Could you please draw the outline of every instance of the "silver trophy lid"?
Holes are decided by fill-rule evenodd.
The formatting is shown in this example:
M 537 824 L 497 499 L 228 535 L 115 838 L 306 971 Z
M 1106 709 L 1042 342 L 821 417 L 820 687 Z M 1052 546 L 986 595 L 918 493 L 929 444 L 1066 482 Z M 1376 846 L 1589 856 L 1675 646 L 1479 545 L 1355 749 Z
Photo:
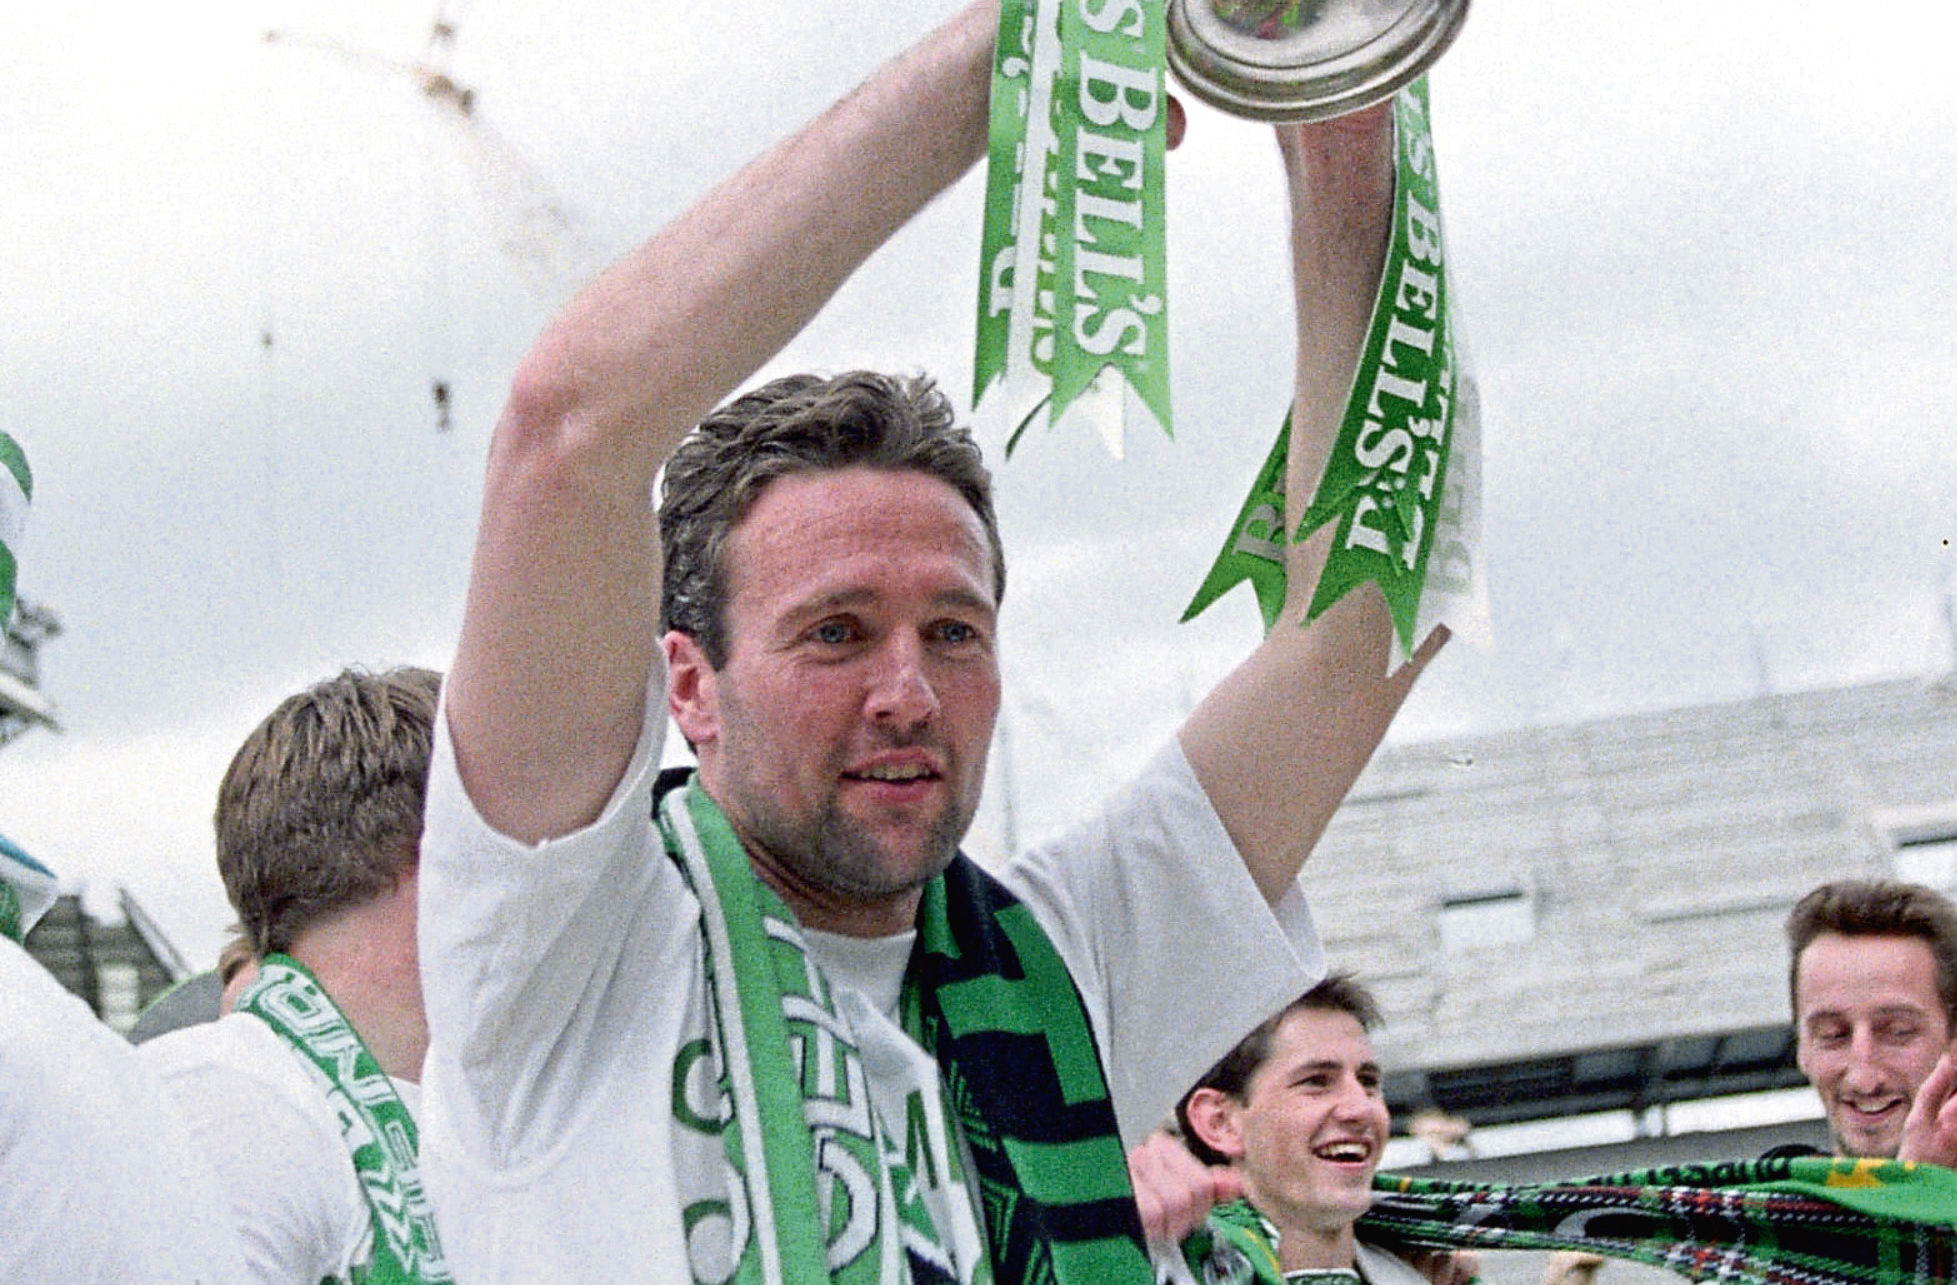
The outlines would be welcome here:
M 1193 95 L 1228 113 L 1263 121 L 1323 120 L 1351 112 L 1385 99 L 1426 70 L 1451 43 L 1466 17 L 1469 0 L 1168 0 L 1168 66 Z

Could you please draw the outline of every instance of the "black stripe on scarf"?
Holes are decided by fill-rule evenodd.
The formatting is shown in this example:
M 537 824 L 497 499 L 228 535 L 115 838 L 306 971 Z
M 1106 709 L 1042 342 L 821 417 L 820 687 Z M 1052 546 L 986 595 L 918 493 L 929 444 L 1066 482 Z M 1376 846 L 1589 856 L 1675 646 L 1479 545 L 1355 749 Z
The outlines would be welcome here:
M 1056 951 L 1011 892 L 961 854 L 942 877 L 942 895 L 927 890 L 912 969 L 920 990 L 924 1037 L 945 1074 L 948 1096 L 973 1153 L 999 1285 L 1056 1282 L 1078 1285 L 1152 1280 L 1142 1229 L 1128 1179 L 1116 1121 L 1085 1006 L 1069 977 L 1067 995 L 1059 1000 L 1028 981 L 1028 973 L 1066 976 Z M 1036 1034 L 991 1025 L 1007 1015 L 964 1011 L 947 1018 L 945 1003 L 960 1004 L 957 984 L 989 977 L 1023 988 L 1029 1003 L 1045 1011 L 1048 1024 Z M 1094 1175 L 1056 1172 L 1049 1153 L 1013 1144 L 1094 1144 Z M 1078 1074 L 1070 1084 L 1053 1051 L 1056 1044 L 1078 1047 L 1094 1050 L 1090 1082 Z M 1000 921 L 1019 916 L 1022 933 L 1049 955 L 1030 969 Z M 1046 1202 L 1027 1195 L 1027 1188 L 1120 1191 L 1120 1197 Z

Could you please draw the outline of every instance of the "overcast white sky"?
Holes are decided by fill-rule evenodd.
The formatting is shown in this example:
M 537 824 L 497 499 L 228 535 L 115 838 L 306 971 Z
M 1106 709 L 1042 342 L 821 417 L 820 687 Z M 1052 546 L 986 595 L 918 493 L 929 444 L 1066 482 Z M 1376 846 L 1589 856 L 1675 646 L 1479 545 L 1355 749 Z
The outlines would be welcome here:
M 514 249 L 553 251 L 561 289 L 583 253 L 610 259 L 952 10 L 949 0 L 863 5 L 598 0 L 460 5 L 454 71 L 529 171 L 486 168 L 492 150 L 383 65 L 260 39 L 274 26 L 403 63 L 421 55 L 434 0 L 156 5 L 85 0 L 18 14 L 0 81 L 1 411 L 38 475 L 19 587 L 67 625 L 44 652 L 43 682 L 66 722 L 0 750 L 0 829 L 99 900 L 128 886 L 200 964 L 229 918 L 211 865 L 209 807 L 228 754 L 279 697 L 349 662 L 445 664 L 459 612 L 484 447 L 511 367 L 550 311 Z M 1435 124 L 1456 286 L 1484 397 L 1486 539 L 1497 645 L 1488 655 L 1452 647 L 1416 693 L 1397 734 L 1425 736 L 1744 696 L 1768 682 L 1789 689 L 1940 669 L 1951 662 L 1939 613 L 1957 520 L 1957 386 L 1949 334 L 1957 95 L 1928 0 L 1869 9 L 1800 0 L 1648 0 L 1635 6 L 1483 0 L 1434 77 Z M 1273 155 L 1263 129 L 1199 111 L 1169 177 L 1176 442 L 1141 439 L 1119 466 L 1087 440 L 1042 438 L 999 469 L 1012 579 L 1005 628 L 1011 770 L 1022 830 L 1046 829 L 1140 760 L 1254 638 L 1254 607 L 1233 597 L 1195 627 L 1175 626 L 1282 413 L 1288 332 Z M 922 367 L 967 390 L 979 191 L 973 178 L 932 209 L 862 273 L 780 365 Z M 543 243 L 520 215 L 537 182 L 562 194 L 577 236 Z M 453 387 L 452 429 L 437 430 L 433 381 Z

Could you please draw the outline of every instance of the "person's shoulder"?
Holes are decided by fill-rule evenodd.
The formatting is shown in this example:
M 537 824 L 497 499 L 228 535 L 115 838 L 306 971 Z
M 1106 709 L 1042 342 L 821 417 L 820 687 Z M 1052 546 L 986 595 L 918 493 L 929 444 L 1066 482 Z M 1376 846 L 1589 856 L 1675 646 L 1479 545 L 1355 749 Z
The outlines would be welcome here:
M 229 1068 L 247 1074 L 278 1077 L 291 1055 L 280 1056 L 287 1046 L 264 1021 L 245 1013 L 231 1013 L 211 1022 L 199 1023 L 160 1035 L 139 1046 L 140 1055 L 160 1070 L 175 1071 L 180 1068 Z
M 343 1138 L 341 1121 L 327 1092 L 290 1046 L 264 1022 L 246 1013 L 237 1014 L 155 1038 L 137 1050 L 155 1071 L 193 1141 L 217 1175 L 221 1188 L 261 1192 L 266 1233 L 283 1246 L 320 1235 L 337 1244 L 339 1233 L 320 1230 L 338 1227 L 359 1202 L 357 1175 Z M 292 1279 L 316 1280 L 327 1269 L 308 1267 Z M 288 1235 L 272 1229 L 308 1229 Z
M 143 1044 L 137 1050 L 177 1099 L 216 1100 L 228 1108 L 262 1117 L 273 1113 L 302 1117 L 334 1132 L 332 1108 L 293 1050 L 268 1024 L 250 1014 L 232 1013 L 215 1022 L 200 1024 L 162 1035 Z

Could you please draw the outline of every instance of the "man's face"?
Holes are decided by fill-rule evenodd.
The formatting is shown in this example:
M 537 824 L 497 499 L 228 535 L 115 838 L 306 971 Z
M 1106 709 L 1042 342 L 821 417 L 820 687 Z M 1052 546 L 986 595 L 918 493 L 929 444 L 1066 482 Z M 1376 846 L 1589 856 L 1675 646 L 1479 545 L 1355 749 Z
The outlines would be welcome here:
M 1368 1035 L 1358 1020 L 1343 1011 L 1306 1009 L 1287 1014 L 1273 1035 L 1270 1056 L 1251 1077 L 1237 1112 L 1237 1130 L 1242 1149 L 1240 1164 L 1250 1201 L 1282 1228 L 1310 1228 L 1323 1233 L 1343 1233 L 1371 1204 L 1371 1184 L 1389 1129 L 1389 1114 L 1382 1097 L 1381 1076 Z
M 1795 990 L 1798 1065 L 1820 1095 L 1838 1155 L 1894 1159 L 1900 1145 L 1903 1125 L 1916 1091 L 1950 1043 L 1951 1032 L 1937 991 L 1933 957 L 1928 943 L 1913 936 L 1850 936 L 1823 932 L 1804 949 L 1798 961 Z
M 704 786 L 725 810 L 758 869 L 810 925 L 859 935 L 899 931 L 912 924 L 918 888 L 949 862 L 977 807 L 999 695 L 990 546 L 978 516 L 952 487 L 923 473 L 855 468 L 785 477 L 770 484 L 729 537 L 727 557 L 729 654 L 720 671 L 709 670 L 687 638 L 669 634 L 674 714 L 698 750 Z

